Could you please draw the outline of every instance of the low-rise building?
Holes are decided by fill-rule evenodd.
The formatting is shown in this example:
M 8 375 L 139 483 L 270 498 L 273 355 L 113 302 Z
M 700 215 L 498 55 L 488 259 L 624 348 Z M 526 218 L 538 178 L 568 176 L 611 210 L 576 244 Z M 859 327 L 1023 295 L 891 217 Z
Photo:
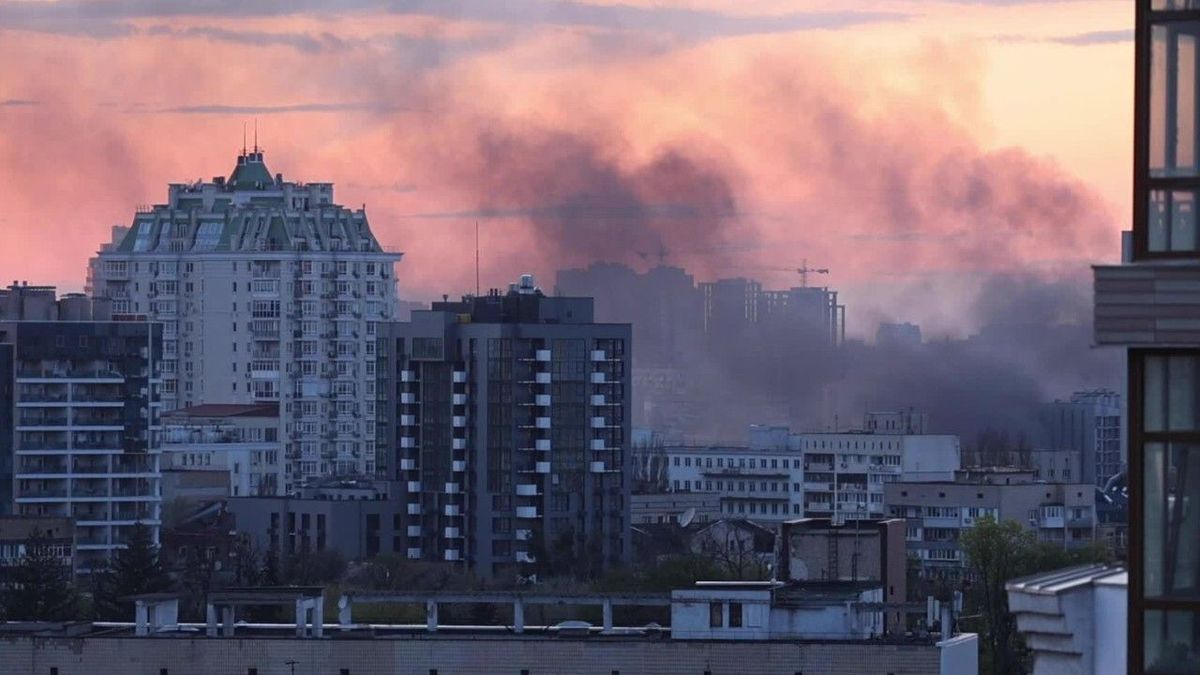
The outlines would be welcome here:
M 11 570 L 21 564 L 22 560 L 28 553 L 27 546 L 34 534 L 40 537 L 50 553 L 68 570 L 73 574 L 75 570 L 75 525 L 73 519 L 57 517 L 22 516 L 0 515 L 0 587 L 4 587 L 2 580 L 11 578 Z
M 1070 484 L 1034 482 L 1030 472 L 1014 471 L 995 471 L 990 474 L 963 472 L 956 481 L 890 483 L 884 487 L 890 516 L 907 520 L 906 537 L 909 552 L 920 561 L 925 576 L 958 576 L 965 562 L 960 540 L 963 530 L 971 527 L 981 518 L 988 516 L 998 521 L 1012 520 L 1035 532 L 1039 540 L 1068 547 L 1090 545 L 1096 538 L 1095 489 L 1091 484 L 1078 483 Z
M 274 550 L 281 558 L 307 552 L 332 550 L 351 560 L 365 559 L 383 553 L 405 554 L 405 532 L 401 514 L 403 505 L 391 498 L 388 484 L 374 481 L 330 481 L 302 488 L 300 496 L 262 497 L 235 497 L 228 500 L 227 507 L 234 517 L 237 529 L 248 536 L 259 550 Z
M 175 472 L 221 473 L 228 477 L 227 496 L 275 496 L 284 494 L 286 465 L 283 461 L 284 448 L 279 436 L 279 406 L 277 402 L 264 402 L 253 404 L 202 404 L 163 414 L 163 469 Z
M 670 493 L 634 494 L 631 498 L 631 510 L 633 525 L 676 523 L 685 526 L 692 523 L 707 523 L 722 518 L 720 494 L 696 492 L 672 492 Z
M 881 518 L 885 516 L 883 485 L 895 481 L 922 481 L 951 480 L 960 466 L 960 444 L 956 436 L 906 433 L 909 428 L 923 429 L 923 422 L 914 413 L 884 413 L 867 416 L 866 426 L 877 430 L 839 433 L 792 433 L 785 427 L 752 426 L 747 446 L 667 446 L 667 489 L 676 492 L 715 492 L 721 494 L 722 512 L 728 517 L 778 522 L 801 517 L 833 517 L 845 520 Z

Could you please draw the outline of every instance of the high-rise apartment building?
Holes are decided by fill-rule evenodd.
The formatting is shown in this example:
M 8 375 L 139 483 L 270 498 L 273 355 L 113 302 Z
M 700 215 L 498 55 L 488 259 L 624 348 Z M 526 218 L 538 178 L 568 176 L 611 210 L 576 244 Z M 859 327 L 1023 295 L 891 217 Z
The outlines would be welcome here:
M 1121 399 L 1119 394 L 1105 390 L 1075 392 L 1068 400 L 1060 400 L 1045 404 L 1038 415 L 1043 435 L 1040 447 L 1055 451 L 1070 450 L 1079 452 L 1082 473 L 1074 477 L 1102 487 L 1122 470 L 1124 462 L 1121 449 Z
M 241 153 L 231 175 L 206 182 L 169 185 L 167 203 L 138 209 L 129 228 L 114 228 L 114 241 L 103 246 L 91 263 L 88 282 L 96 295 L 111 299 L 114 318 L 142 317 L 163 323 L 162 399 L 164 411 L 206 404 L 279 403 L 281 435 L 285 445 L 285 492 L 312 478 L 330 475 L 374 475 L 379 469 L 374 433 L 375 327 L 395 316 L 396 294 L 393 268 L 401 254 L 385 251 L 372 233 L 364 209 L 354 210 L 335 204 L 332 183 L 291 183 L 269 172 L 260 149 Z
M 411 321 L 391 324 L 380 330 L 380 436 L 398 453 L 388 477 L 397 480 L 406 517 L 407 556 L 412 559 L 462 561 L 485 577 L 511 568 L 527 575 L 539 565 L 602 568 L 630 559 L 630 472 L 625 471 L 630 453 L 630 325 L 594 323 L 591 298 L 544 297 L 527 275 L 507 292 L 433 304 L 431 311 L 414 311 Z
M 1200 672 L 1200 226 L 1196 217 L 1200 193 L 1200 4 L 1194 0 L 1138 0 L 1136 7 L 1134 171 L 1133 228 L 1124 264 L 1095 266 L 1095 335 L 1097 344 L 1122 346 L 1128 349 L 1129 558 L 1128 673 Z
M 0 292 L 0 513 L 74 519 L 79 569 L 85 571 L 105 562 L 114 550 L 122 547 L 136 522 L 148 526 L 157 542 L 161 508 L 157 397 L 159 358 L 162 346 L 161 325 L 142 321 L 110 321 L 105 303 L 74 294 L 56 301 L 53 287 L 14 286 Z

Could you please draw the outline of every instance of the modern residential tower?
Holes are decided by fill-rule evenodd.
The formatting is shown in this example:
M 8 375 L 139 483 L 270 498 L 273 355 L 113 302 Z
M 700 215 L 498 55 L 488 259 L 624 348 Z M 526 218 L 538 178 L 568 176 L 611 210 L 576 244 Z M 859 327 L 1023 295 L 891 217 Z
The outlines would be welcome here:
M 375 326 L 396 316 L 396 294 L 393 268 L 401 254 L 385 251 L 372 232 L 363 209 L 354 210 L 335 204 L 332 183 L 291 183 L 269 172 L 257 147 L 240 155 L 231 175 L 206 182 L 169 185 L 167 203 L 137 209 L 131 228 L 115 228 L 113 241 L 103 246 L 92 262 L 88 281 L 95 295 L 111 298 L 114 318 L 146 318 L 163 323 L 162 408 L 168 411 L 203 404 L 248 404 L 277 402 L 285 456 L 285 492 L 310 479 L 331 475 L 374 475 L 378 468 L 374 434 Z
M 541 567 L 584 566 L 597 570 L 630 559 L 630 473 L 625 471 L 630 451 L 630 325 L 594 323 L 591 298 L 546 297 L 527 275 L 507 292 L 434 304 L 431 311 L 415 311 L 410 322 L 389 324 L 380 336 L 380 434 L 398 453 L 388 477 L 398 480 L 407 518 L 408 558 L 463 562 L 485 577 L 511 568 L 526 575 Z

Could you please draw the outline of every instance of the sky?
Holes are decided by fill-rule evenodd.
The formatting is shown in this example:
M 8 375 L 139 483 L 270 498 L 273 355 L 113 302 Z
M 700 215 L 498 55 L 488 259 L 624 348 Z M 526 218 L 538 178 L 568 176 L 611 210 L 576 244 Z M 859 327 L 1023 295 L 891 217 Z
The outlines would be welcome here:
M 604 259 L 643 268 L 661 262 L 687 267 L 700 279 L 752 275 L 777 288 L 798 283 L 793 269 L 807 259 L 849 306 L 848 331 L 869 336 L 880 319 L 918 321 L 929 334 L 964 334 L 977 328 L 980 290 L 1002 277 L 1036 282 L 1086 284 L 1092 263 L 1118 258 L 1119 232 L 1129 226 L 1133 3 L 1122 0 L 863 0 L 859 2 L 779 0 L 558 0 L 342 0 L 106 0 L 46 2 L 0 2 L 0 277 L 81 289 L 88 257 L 141 205 L 164 202 L 167 185 L 230 173 L 246 126 L 256 124 L 269 168 L 291 180 L 334 182 L 338 202 L 365 209 L 383 246 L 406 253 L 398 269 L 401 297 L 424 300 L 474 289 L 474 223 L 481 229 L 483 284 L 500 287 L 527 271 L 551 287 L 554 270 Z

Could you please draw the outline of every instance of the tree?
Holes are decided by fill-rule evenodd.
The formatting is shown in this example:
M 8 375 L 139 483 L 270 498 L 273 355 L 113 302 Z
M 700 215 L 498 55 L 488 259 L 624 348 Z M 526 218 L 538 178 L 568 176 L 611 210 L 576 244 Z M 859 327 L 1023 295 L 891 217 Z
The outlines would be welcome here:
M 78 597 L 72 582 L 70 566 L 62 564 L 61 558 L 56 555 L 48 538 L 40 530 L 34 530 L 24 542 L 24 553 L 17 567 L 12 571 L 8 587 L 3 594 L 8 620 L 34 621 L 62 621 L 77 619 Z
M 138 521 L 134 526 L 124 549 L 119 550 L 113 559 L 111 567 L 102 580 L 97 603 L 100 616 L 127 620 L 132 615 L 132 603 L 121 599 L 127 596 L 168 591 L 173 585 L 161 564 L 158 547 L 153 542 L 150 529 Z
M 984 629 L 980 631 L 983 647 L 983 665 L 996 675 L 1028 672 L 1028 654 L 1009 609 L 1005 583 L 1017 577 L 1080 564 L 1105 561 L 1106 557 L 1101 547 L 1086 547 L 1071 549 L 1037 540 L 1036 535 L 1013 520 L 998 522 L 989 516 L 976 520 L 975 526 L 964 531 L 959 541 L 967 558 L 969 583 L 967 599 L 981 614 Z

